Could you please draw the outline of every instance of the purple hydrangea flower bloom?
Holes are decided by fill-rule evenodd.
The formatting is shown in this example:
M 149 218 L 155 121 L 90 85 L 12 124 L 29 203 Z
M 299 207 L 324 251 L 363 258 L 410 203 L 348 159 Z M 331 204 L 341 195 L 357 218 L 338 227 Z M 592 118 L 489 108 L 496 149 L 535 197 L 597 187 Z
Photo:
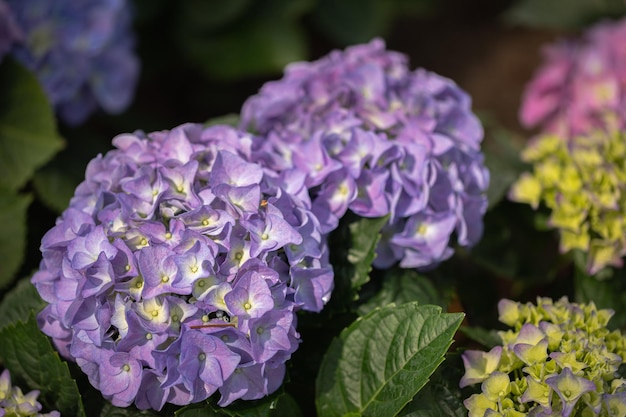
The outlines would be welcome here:
M 430 267 L 452 255 L 450 236 L 455 232 L 459 245 L 474 245 L 482 235 L 482 218 L 487 206 L 485 193 L 489 180 L 480 149 L 483 132 L 482 126 L 472 111 L 470 97 L 450 80 L 422 69 L 409 71 L 406 55 L 386 50 L 383 40 L 376 39 L 369 43 L 333 52 L 317 61 L 296 63 L 287 66 L 283 79 L 265 84 L 258 94 L 248 99 L 242 108 L 242 127 L 258 134 L 254 146 L 256 158 L 275 171 L 304 173 L 306 186 L 312 198 L 314 212 L 321 221 L 323 234 L 336 229 L 340 218 L 349 210 L 362 217 L 391 216 L 379 245 L 375 266 L 383 268 L 399 262 L 402 267 Z M 426 235 L 419 225 L 428 225 Z
M 565 138 L 571 138 L 598 128 L 605 128 L 608 124 L 619 129 L 626 127 L 626 56 L 623 46 L 626 42 L 626 18 L 615 22 L 605 21 L 597 24 L 588 30 L 580 40 L 561 40 L 544 48 L 544 62 L 526 88 L 520 110 L 520 119 L 523 125 L 530 128 L 539 127 L 542 132 L 553 133 Z
M 328 260 L 328 248 L 307 193 L 302 193 L 303 176 L 285 176 L 251 162 L 252 136 L 222 125 L 204 129 L 201 125 L 187 124 L 165 132 L 125 134 L 114 138 L 115 149 L 90 161 L 85 179 L 77 188 L 69 207 L 42 240 L 43 261 L 32 281 L 47 304 L 38 318 L 43 332 L 51 337 L 60 354 L 77 362 L 92 384 L 115 405 L 160 409 L 167 403 L 182 405 L 205 400 L 219 390 L 219 404 L 225 406 L 238 399 L 258 399 L 279 388 L 285 373 L 285 363 L 300 344 L 294 316 L 298 310 L 320 311 L 329 298 L 333 285 L 333 272 Z
M 131 30 L 131 6 L 128 0 L 88 0 L 79 2 L 64 0 L 4 0 L 0 5 L 0 10 L 7 5 L 14 18 L 14 23 L 22 35 L 13 45 L 12 54 L 38 77 L 51 102 L 65 122 L 74 125 L 82 123 L 98 107 L 109 113 L 118 113 L 124 110 L 131 102 L 139 72 L 139 61 L 133 50 L 134 42 Z M 0 32 L 0 39 L 4 40 Z

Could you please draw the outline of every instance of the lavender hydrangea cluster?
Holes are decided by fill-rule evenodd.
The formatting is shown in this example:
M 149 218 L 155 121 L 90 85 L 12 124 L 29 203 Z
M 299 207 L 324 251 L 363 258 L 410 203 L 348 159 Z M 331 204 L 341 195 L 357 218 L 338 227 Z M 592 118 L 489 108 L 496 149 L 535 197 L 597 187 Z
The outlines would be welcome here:
M 626 381 L 617 370 L 626 362 L 626 338 L 619 330 L 609 331 L 607 324 L 613 314 L 611 310 L 597 308 L 593 303 L 585 304 L 570 303 L 566 297 L 556 301 L 547 298 L 538 298 L 536 304 L 515 302 L 504 298 L 498 303 L 499 320 L 513 329 L 498 332 L 502 345 L 495 346 L 488 352 L 469 350 L 462 355 L 465 368 L 465 373 L 460 382 L 461 387 L 481 383 L 480 392 L 472 395 L 463 402 L 471 417 L 498 416 L 521 417 L 525 416 L 544 417 L 596 416 L 613 417 L 626 415 Z
M 546 47 L 544 51 L 544 63 L 526 88 L 520 111 L 520 120 L 527 128 L 539 127 L 542 132 L 556 134 L 567 139 L 604 127 L 608 122 L 611 127 L 620 129 L 626 127 L 626 54 L 623 47 L 626 42 L 626 18 L 619 21 L 605 21 L 591 27 L 580 40 L 562 40 Z
M 376 39 L 367 44 L 354 46 L 342 51 L 335 51 L 317 61 L 296 63 L 287 66 L 283 79 L 265 84 L 257 95 L 247 99 L 242 110 L 242 127 L 259 134 L 264 139 L 254 146 L 264 165 L 281 172 L 303 172 L 306 176 L 305 184 L 312 196 L 313 210 L 319 218 L 324 234 L 332 231 L 348 210 L 362 217 L 389 216 L 389 221 L 383 231 L 374 265 L 383 269 L 399 261 L 402 267 L 429 267 L 452 255 L 450 237 L 455 232 L 460 245 L 472 245 L 480 239 L 482 232 L 482 218 L 487 206 L 485 194 L 489 179 L 480 148 L 483 132 L 481 124 L 472 112 L 470 97 L 450 80 L 422 69 L 409 71 L 406 55 L 386 50 L 383 40 Z
M 32 391 L 24 395 L 20 387 L 12 385 L 9 370 L 5 369 L 0 375 L 0 417 L 60 417 L 59 411 L 53 411 L 49 413 L 41 414 L 42 405 L 36 400 L 39 395 L 39 391 Z
M 38 77 L 50 101 L 56 108 L 61 118 L 68 123 L 75 125 L 84 121 L 86 117 L 99 107 L 110 113 L 120 113 L 130 104 L 139 72 L 139 62 L 133 50 L 134 44 L 131 28 L 131 15 L 130 2 L 126 0 L 86 0 L 82 1 L 62 0 L 0 0 L 0 22 L 6 17 L 15 26 L 9 33 L 16 33 L 20 36 L 13 36 L 11 54 Z M 5 43 L 0 28 L 0 55 Z
M 251 162 L 251 136 L 226 126 L 204 127 L 188 123 L 170 131 L 118 135 L 112 142 L 117 148 L 92 160 L 68 208 L 42 240 L 43 261 L 32 281 L 47 304 L 38 317 L 43 332 L 51 337 L 62 356 L 75 360 L 93 385 L 116 406 L 128 406 L 134 402 L 139 409 L 161 409 L 166 402 L 181 405 L 202 401 L 219 390 L 219 405 L 225 406 L 237 399 L 256 399 L 275 391 L 283 381 L 286 362 L 299 345 L 295 313 L 299 310 L 320 311 L 329 298 L 333 283 L 333 272 L 328 260 L 328 250 L 304 186 L 304 176 L 284 176 Z

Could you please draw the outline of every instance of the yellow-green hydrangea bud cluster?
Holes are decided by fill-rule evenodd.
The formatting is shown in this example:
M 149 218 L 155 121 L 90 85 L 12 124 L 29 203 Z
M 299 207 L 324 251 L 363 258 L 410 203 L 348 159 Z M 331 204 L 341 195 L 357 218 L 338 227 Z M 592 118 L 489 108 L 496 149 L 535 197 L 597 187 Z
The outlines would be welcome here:
M 497 332 L 502 343 L 487 352 L 472 350 L 465 351 L 462 356 L 466 372 L 459 383 L 461 387 L 481 383 L 481 390 L 463 401 L 469 412 L 469 417 L 500 416 L 506 417 L 539 416 L 585 417 L 592 416 L 626 416 L 626 379 L 620 377 L 618 369 L 626 359 L 626 338 L 619 330 L 611 331 L 605 327 L 614 312 L 606 309 L 597 309 L 594 303 L 584 304 L 570 303 L 566 297 L 554 302 L 548 298 L 538 298 L 536 304 L 516 302 L 504 299 L 498 303 L 499 320 L 513 329 Z
M 553 135 L 547 135 L 536 138 L 522 153 L 522 160 L 533 164 L 533 173 L 523 173 L 511 189 L 510 198 L 515 201 L 527 203 L 536 209 L 542 201 L 551 211 L 550 225 L 560 230 L 560 246 L 563 253 L 577 248 L 588 253 L 588 273 L 594 274 L 606 265 L 622 266 L 622 257 L 626 252 L 626 134 L 615 131 L 611 133 L 597 131 L 585 136 L 576 137 L 568 141 Z

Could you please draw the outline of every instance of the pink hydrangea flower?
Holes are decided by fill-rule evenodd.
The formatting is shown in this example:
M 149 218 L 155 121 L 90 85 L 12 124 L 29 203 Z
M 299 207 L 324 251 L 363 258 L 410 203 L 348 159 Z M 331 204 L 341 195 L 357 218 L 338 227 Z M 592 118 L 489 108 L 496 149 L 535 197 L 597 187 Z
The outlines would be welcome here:
M 578 40 L 561 40 L 544 48 L 544 63 L 527 86 L 520 110 L 520 121 L 526 128 L 538 128 L 542 131 L 558 134 L 566 138 L 582 134 L 588 131 L 608 126 L 620 128 L 625 126 L 626 116 L 626 48 L 626 19 L 613 22 L 605 21 L 592 27 Z

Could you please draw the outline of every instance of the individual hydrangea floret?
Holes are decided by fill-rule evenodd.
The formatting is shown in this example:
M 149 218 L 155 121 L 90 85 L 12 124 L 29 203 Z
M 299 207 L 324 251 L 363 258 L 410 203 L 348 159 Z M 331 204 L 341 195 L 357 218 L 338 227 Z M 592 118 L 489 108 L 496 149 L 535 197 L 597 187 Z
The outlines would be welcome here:
M 609 331 L 606 326 L 614 311 L 596 308 L 593 303 L 585 304 L 570 303 L 566 297 L 556 301 L 546 298 L 538 298 L 536 303 L 520 303 L 504 299 L 498 305 L 500 321 L 511 327 L 511 330 L 498 332 L 502 344 L 492 348 L 490 352 L 467 350 L 462 356 L 466 372 L 460 382 L 461 388 L 481 383 L 480 391 L 472 395 L 463 402 L 471 417 L 496 416 L 593 416 L 610 417 L 620 415 L 626 410 L 626 379 L 621 378 L 618 370 L 626 359 L 626 338 L 619 330 Z
M 452 81 L 423 69 L 409 70 L 406 55 L 386 50 L 383 40 L 376 39 L 367 44 L 354 46 L 342 51 L 334 51 L 317 61 L 295 63 L 288 66 L 282 79 L 265 84 L 257 95 L 247 100 L 242 109 L 242 127 L 259 134 L 262 140 L 254 146 L 264 164 L 281 172 L 302 172 L 306 174 L 306 185 L 313 199 L 313 209 L 320 219 L 324 233 L 332 231 L 348 210 L 362 217 L 389 216 L 389 221 L 383 231 L 374 265 L 383 269 L 399 261 L 402 267 L 428 267 L 448 258 L 453 252 L 450 236 L 455 233 L 459 244 L 465 246 L 475 244 L 482 235 L 482 218 L 487 206 L 485 194 L 489 179 L 480 148 L 483 135 L 482 126 L 471 110 L 471 98 Z
M 139 72 L 139 62 L 134 50 L 131 22 L 131 2 L 127 0 L 84 0 L 80 1 L 66 0 L 0 0 L 0 16 L 4 15 L 2 9 L 7 7 L 21 36 L 13 45 L 11 52 L 14 57 L 34 73 L 40 81 L 49 99 L 65 122 L 74 125 L 81 123 L 99 107 L 109 113 L 118 113 L 126 109 L 132 99 Z M 4 41 L 0 32 L 0 42 Z
M 577 136 L 566 142 L 554 135 L 544 135 L 534 139 L 522 153 L 522 159 L 534 165 L 532 173 L 524 173 L 511 188 L 510 195 L 511 200 L 531 204 L 535 209 L 543 202 L 552 212 L 548 223 L 560 231 L 560 250 L 566 252 L 577 249 L 587 253 L 587 269 L 590 274 L 594 274 L 607 265 L 622 266 L 622 257 L 626 252 L 626 224 L 623 217 L 626 212 L 626 200 L 622 194 L 626 189 L 626 138 L 624 133 L 615 131 L 610 133 L 598 130 L 583 136 Z
M 543 65 L 529 83 L 525 91 L 520 111 L 520 121 L 527 127 L 538 127 L 543 133 L 553 133 L 567 139 L 595 129 L 602 128 L 608 123 L 619 128 L 626 127 L 626 57 L 623 46 L 626 42 L 626 18 L 618 21 L 604 21 L 590 28 L 580 40 L 561 40 L 545 48 Z
M 42 406 L 37 400 L 40 392 L 35 390 L 24 395 L 20 387 L 12 386 L 9 370 L 5 369 L 0 375 L 0 417 L 6 416 L 21 417 L 60 417 L 61 414 L 57 411 L 53 411 L 45 414 L 40 413 Z
M 225 126 L 204 127 L 189 123 L 169 131 L 118 135 L 113 141 L 116 149 L 92 160 L 68 208 L 42 240 L 43 261 L 32 281 L 47 304 L 38 317 L 43 332 L 50 336 L 61 355 L 76 361 L 102 395 L 118 407 L 134 404 L 141 409 L 161 409 L 166 402 L 181 405 L 202 401 L 219 390 L 219 405 L 225 406 L 238 399 L 253 400 L 275 391 L 282 383 L 286 363 L 299 344 L 295 313 L 299 310 L 320 311 L 329 298 L 334 279 L 319 222 L 310 209 L 310 200 L 297 198 L 304 188 L 303 177 L 280 175 L 250 161 L 250 136 Z

